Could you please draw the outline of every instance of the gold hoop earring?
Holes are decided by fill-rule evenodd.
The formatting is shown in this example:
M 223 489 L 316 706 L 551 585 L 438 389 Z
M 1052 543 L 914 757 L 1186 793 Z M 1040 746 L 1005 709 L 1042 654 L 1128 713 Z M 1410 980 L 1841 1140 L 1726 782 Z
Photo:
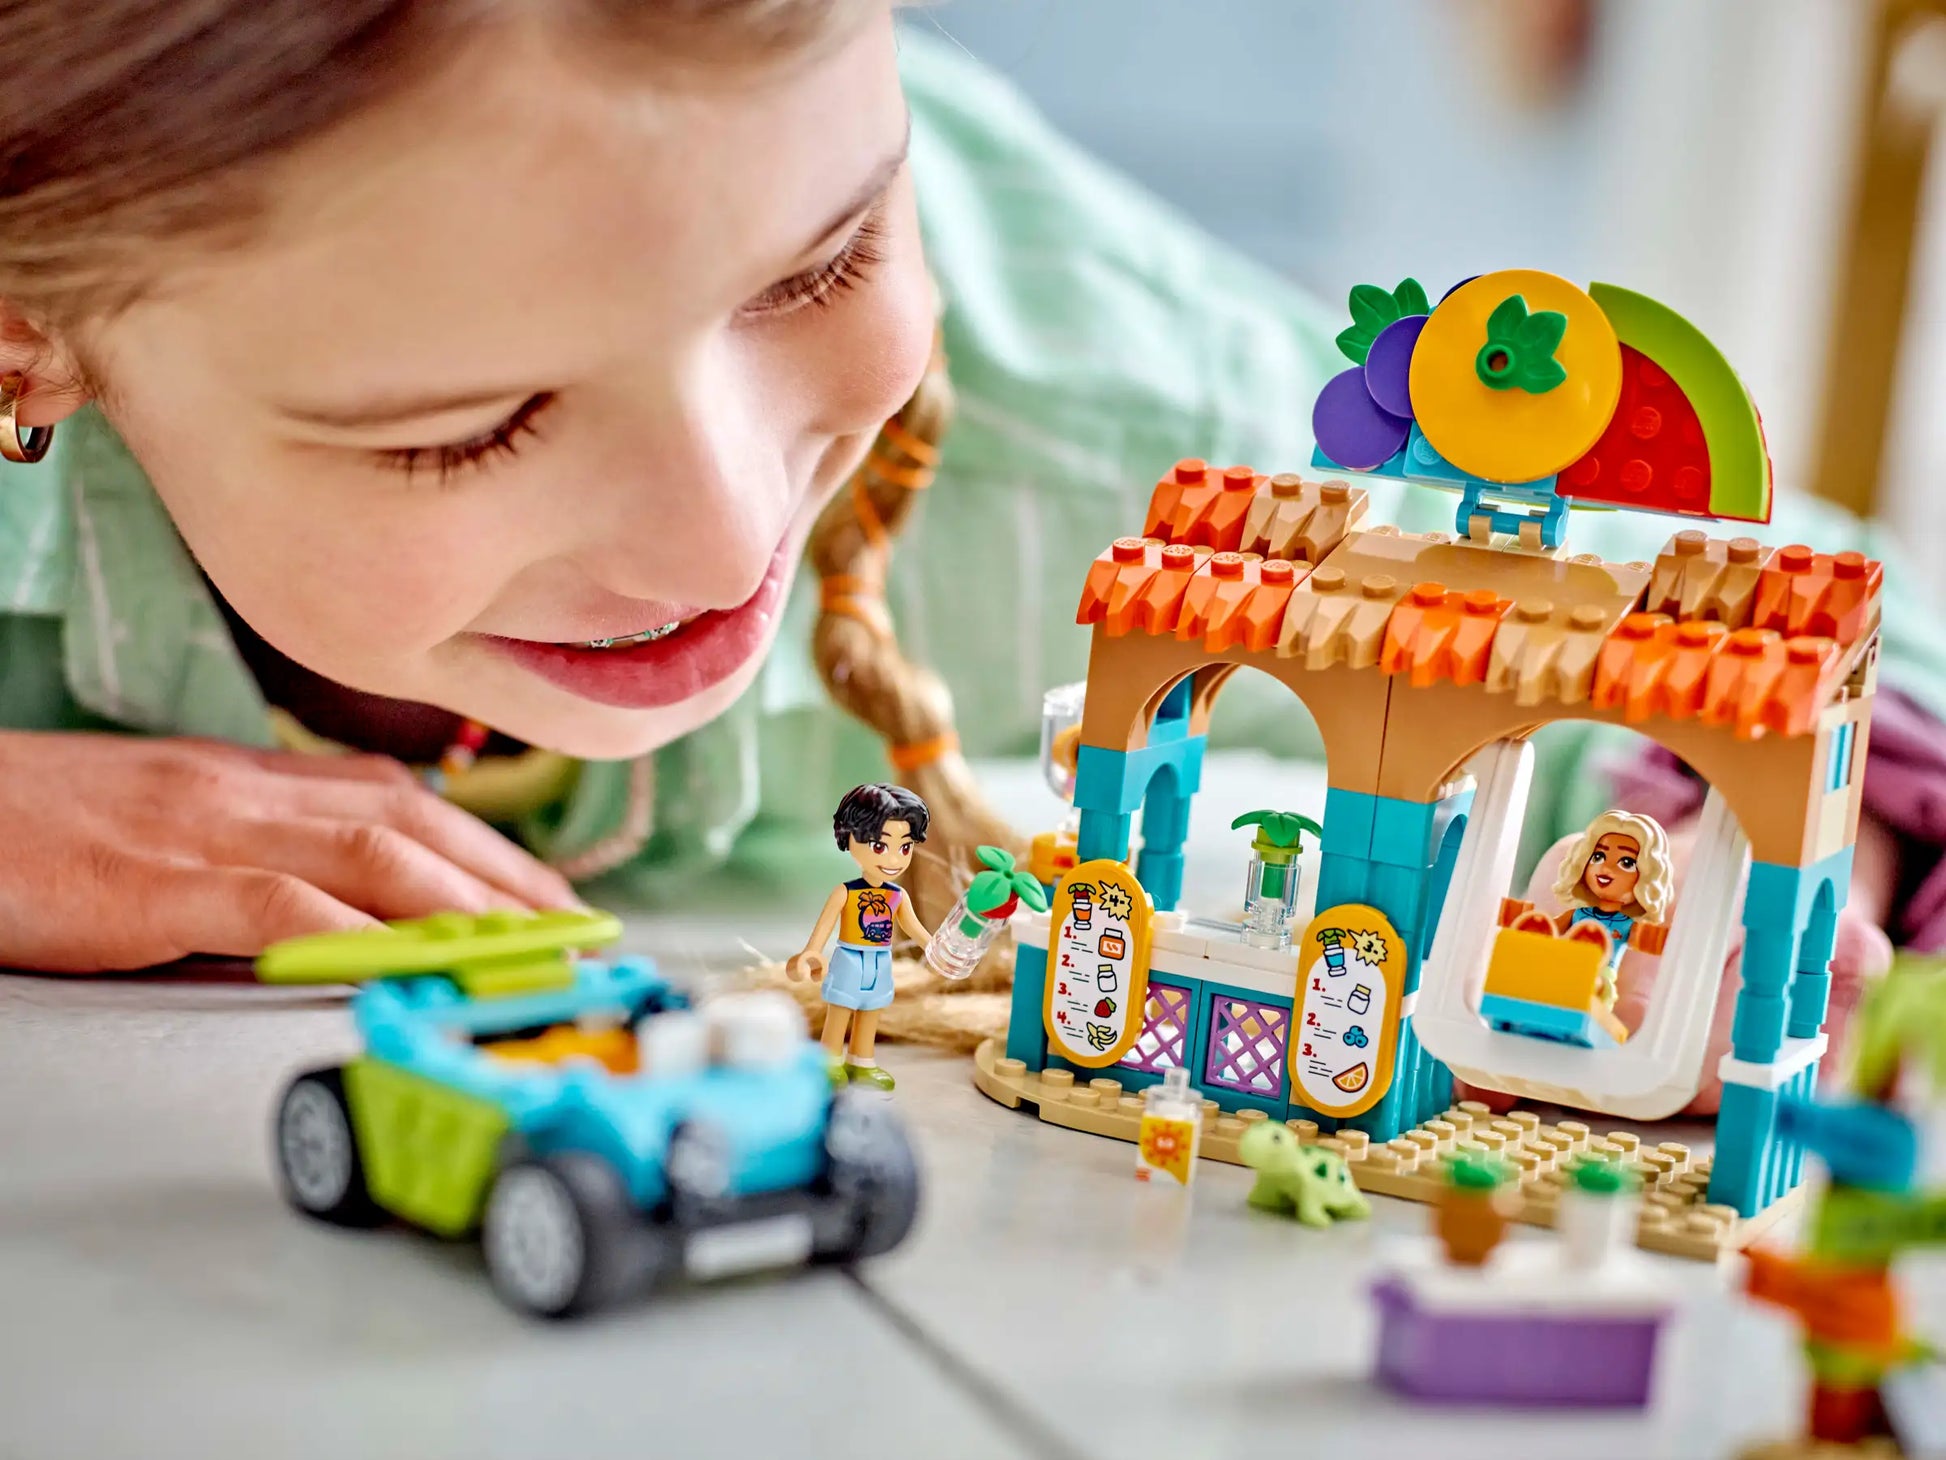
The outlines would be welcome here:
M 0 457 L 14 463 L 33 463 L 39 461 L 47 454 L 55 432 L 52 426 L 22 429 L 17 420 L 16 409 L 25 381 L 24 375 L 16 373 L 0 377 Z

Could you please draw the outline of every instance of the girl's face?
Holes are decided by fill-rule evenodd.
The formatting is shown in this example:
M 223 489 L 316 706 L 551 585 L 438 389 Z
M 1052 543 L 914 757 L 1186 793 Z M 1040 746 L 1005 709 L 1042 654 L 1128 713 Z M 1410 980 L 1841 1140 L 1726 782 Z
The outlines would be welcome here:
M 313 670 L 356 689 L 448 707 L 530 742 L 593 758 L 638 755 L 723 711 L 756 675 L 814 516 L 924 371 L 934 322 L 904 158 L 907 126 L 888 11 L 839 47 L 795 67 L 698 70 L 674 85 L 652 70 L 576 50 L 538 21 L 504 21 L 412 93 L 356 119 L 281 165 L 264 233 L 169 278 L 162 293 L 78 341 L 103 383 L 111 416 L 149 472 L 192 553 L 232 606 L 270 643 Z M 585 645 L 656 634 L 634 648 Z
M 1583 884 L 1588 894 L 1598 903 L 1623 906 L 1632 899 L 1639 877 L 1637 861 L 1640 849 L 1636 839 L 1620 833 L 1608 833 L 1599 838 L 1584 869 Z

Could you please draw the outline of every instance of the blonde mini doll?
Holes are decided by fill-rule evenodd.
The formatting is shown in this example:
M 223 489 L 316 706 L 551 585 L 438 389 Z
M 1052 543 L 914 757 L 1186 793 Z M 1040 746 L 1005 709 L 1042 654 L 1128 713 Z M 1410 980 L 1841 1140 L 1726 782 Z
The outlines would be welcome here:
M 1624 951 L 1631 947 L 1651 955 L 1660 954 L 1667 937 L 1666 921 L 1674 893 L 1672 858 L 1666 832 L 1653 818 L 1612 809 L 1595 818 L 1561 860 L 1552 892 L 1568 905 L 1552 919 L 1556 933 L 1574 937 L 1576 927 L 1599 927 L 1608 935 L 1609 949 L 1600 991 L 1604 1003 L 1612 1007 L 1616 997 L 1616 973 Z

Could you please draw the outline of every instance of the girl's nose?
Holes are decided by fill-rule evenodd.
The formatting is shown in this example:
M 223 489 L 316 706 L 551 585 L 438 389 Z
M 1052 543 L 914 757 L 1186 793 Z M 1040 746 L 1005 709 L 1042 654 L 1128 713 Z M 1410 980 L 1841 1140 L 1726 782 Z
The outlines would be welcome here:
M 756 448 L 723 439 L 739 434 L 720 425 L 706 431 L 697 424 L 661 435 L 639 469 L 630 471 L 616 487 L 610 507 L 592 527 L 578 556 L 585 572 L 605 589 L 627 597 L 680 604 L 691 610 L 734 609 L 750 600 L 775 565 L 792 517 L 791 488 L 779 463 L 782 454 L 769 442 Z

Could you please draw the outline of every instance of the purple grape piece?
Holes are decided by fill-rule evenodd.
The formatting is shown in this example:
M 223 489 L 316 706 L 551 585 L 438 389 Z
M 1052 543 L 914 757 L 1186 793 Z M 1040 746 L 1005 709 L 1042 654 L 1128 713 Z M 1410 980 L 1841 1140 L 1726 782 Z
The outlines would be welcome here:
M 1385 327 L 1374 340 L 1364 366 L 1365 382 L 1370 396 L 1379 408 L 1393 415 L 1410 419 L 1413 415 L 1409 384 L 1411 359 L 1419 337 L 1429 319 L 1428 315 L 1405 316 Z
M 1313 429 L 1317 446 L 1331 462 L 1346 470 L 1367 471 L 1381 466 L 1404 446 L 1411 426 L 1409 420 L 1383 409 L 1373 399 L 1367 387 L 1364 367 L 1354 366 L 1334 377 L 1320 392 L 1313 410 Z

